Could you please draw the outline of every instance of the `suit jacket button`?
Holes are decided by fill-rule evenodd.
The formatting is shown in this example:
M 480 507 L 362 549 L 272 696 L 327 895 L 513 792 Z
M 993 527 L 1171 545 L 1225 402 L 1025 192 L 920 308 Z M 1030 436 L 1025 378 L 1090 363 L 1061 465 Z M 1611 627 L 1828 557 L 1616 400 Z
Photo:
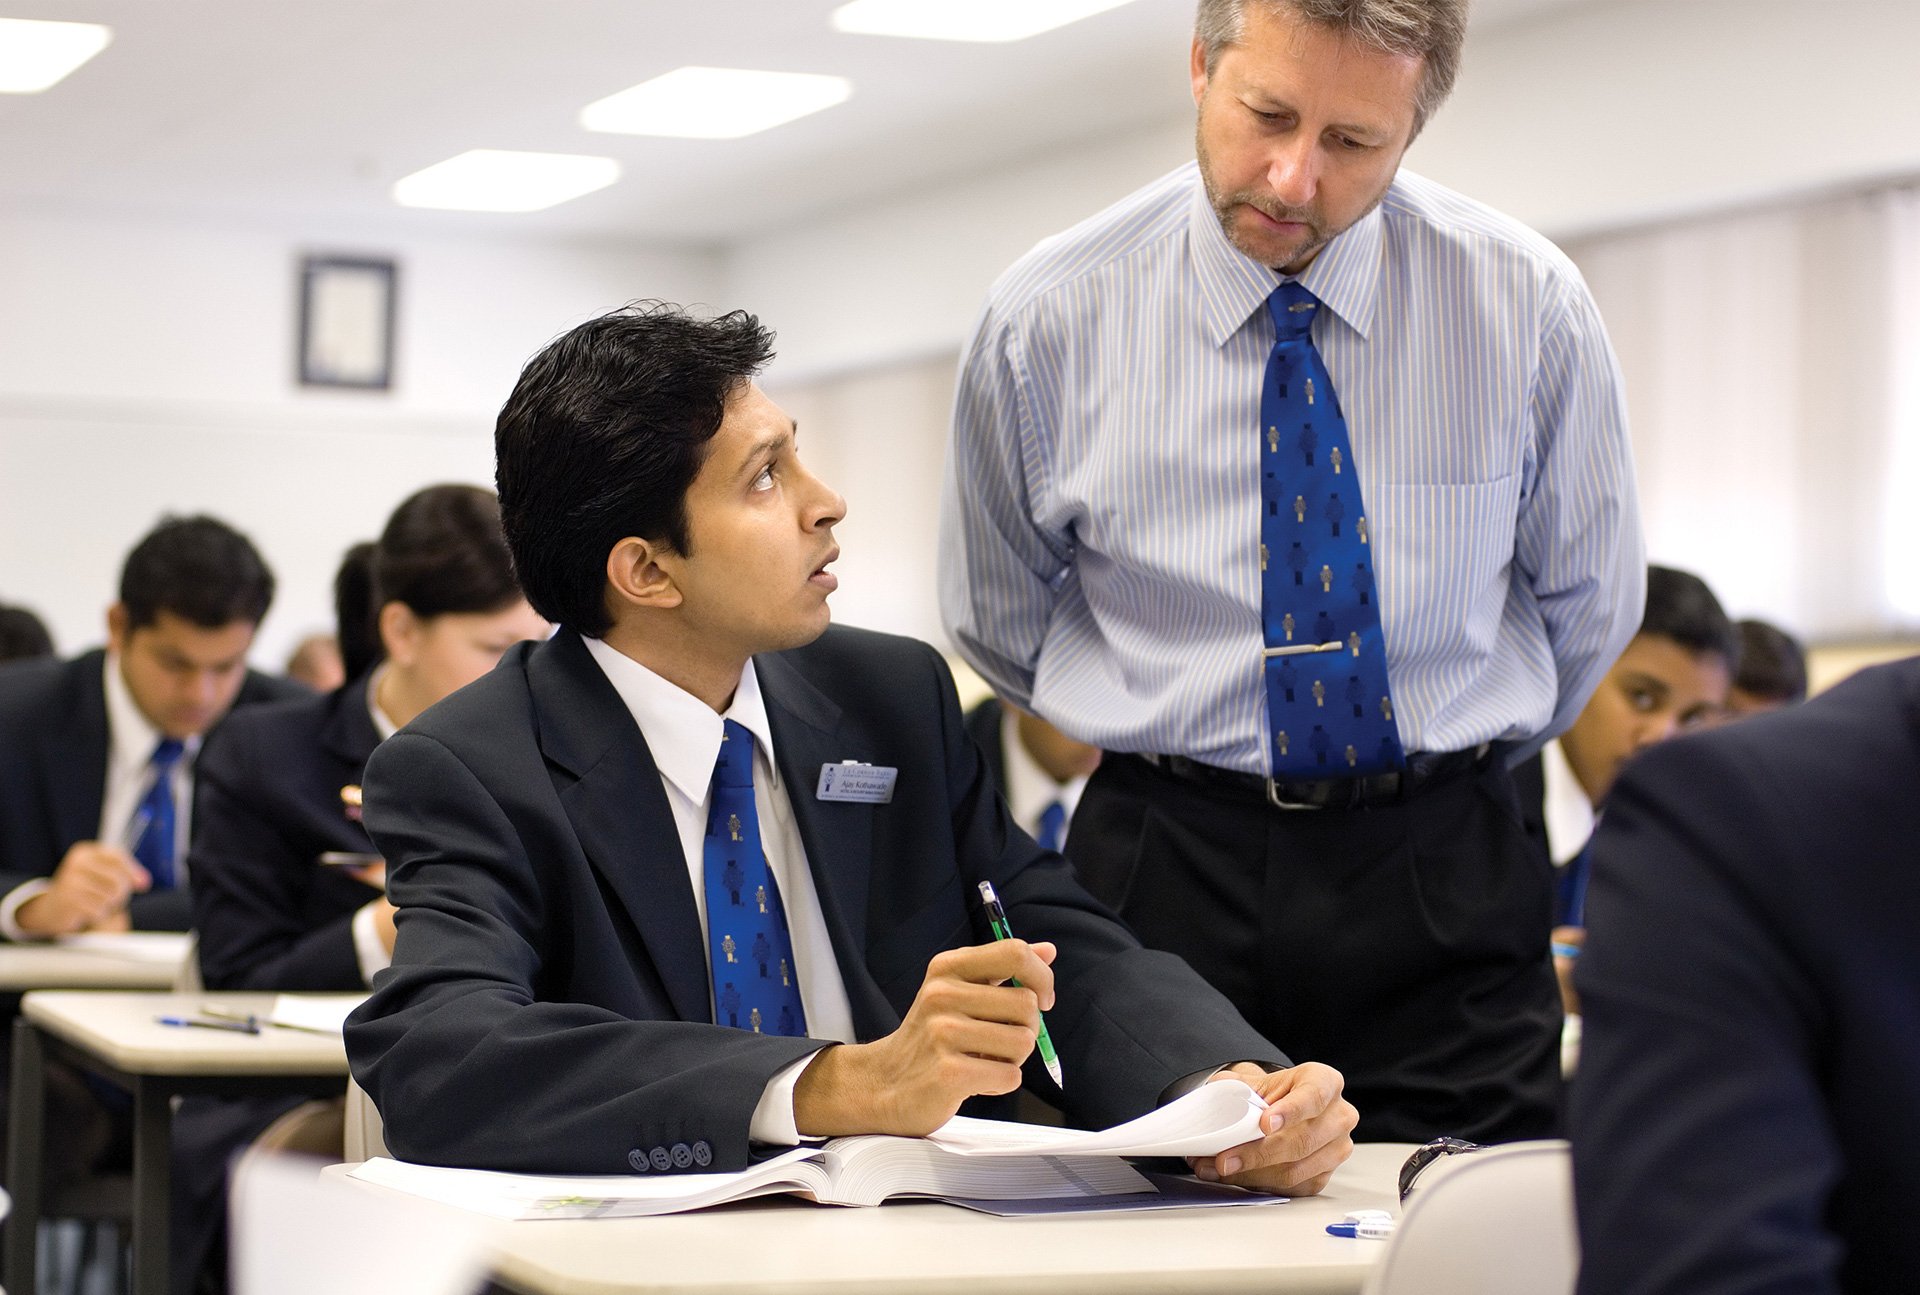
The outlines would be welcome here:
M 649 1158 L 652 1168 L 657 1171 L 665 1172 L 672 1168 L 673 1164 L 672 1156 L 665 1147 L 656 1146 L 649 1152 Z
M 691 1146 L 691 1153 L 694 1164 L 703 1168 L 709 1166 L 712 1161 L 712 1151 L 709 1143 L 705 1140 L 698 1140 Z
M 670 1150 L 673 1164 L 675 1168 L 682 1170 L 692 1167 L 694 1163 L 694 1156 L 692 1150 L 685 1142 L 674 1144 Z
M 649 1171 L 650 1165 L 649 1159 L 646 1153 L 636 1148 L 629 1152 L 627 1160 L 631 1168 L 637 1173 L 644 1173 Z

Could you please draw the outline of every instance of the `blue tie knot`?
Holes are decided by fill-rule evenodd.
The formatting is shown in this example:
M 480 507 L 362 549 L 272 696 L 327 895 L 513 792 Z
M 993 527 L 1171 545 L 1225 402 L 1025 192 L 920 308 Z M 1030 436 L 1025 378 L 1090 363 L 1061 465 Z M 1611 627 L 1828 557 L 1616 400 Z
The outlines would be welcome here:
M 1290 281 L 1280 285 L 1268 298 L 1267 306 L 1280 340 L 1295 340 L 1307 336 L 1320 305 L 1318 299 L 1298 281 Z
M 739 788 L 752 786 L 753 761 L 753 738 L 751 733 L 736 721 L 726 720 L 723 725 L 723 738 L 714 772 L 714 786 Z
M 150 759 L 151 765 L 162 775 L 168 772 L 184 753 L 184 744 L 181 740 L 168 737 L 159 741 Z

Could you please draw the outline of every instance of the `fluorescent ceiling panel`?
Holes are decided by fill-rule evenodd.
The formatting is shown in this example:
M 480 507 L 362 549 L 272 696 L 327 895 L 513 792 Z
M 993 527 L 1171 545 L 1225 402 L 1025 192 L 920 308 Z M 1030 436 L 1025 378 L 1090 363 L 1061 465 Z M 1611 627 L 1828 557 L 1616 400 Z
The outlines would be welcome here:
M 851 0 L 831 13 L 832 26 L 843 32 L 968 42 L 1007 42 L 1021 40 L 1115 8 L 1131 0 Z
M 409 207 L 498 212 L 528 212 L 542 210 L 614 184 L 621 171 L 614 158 L 476 148 L 397 180 L 391 191 L 396 202 Z
M 97 24 L 0 18 L 0 93 L 36 93 L 52 87 L 102 50 L 111 41 L 111 29 Z
M 732 139 L 754 134 L 839 104 L 851 96 L 852 84 L 840 76 L 688 66 L 665 74 L 588 105 L 580 114 L 580 124 L 590 130 L 623 134 L 710 139 Z

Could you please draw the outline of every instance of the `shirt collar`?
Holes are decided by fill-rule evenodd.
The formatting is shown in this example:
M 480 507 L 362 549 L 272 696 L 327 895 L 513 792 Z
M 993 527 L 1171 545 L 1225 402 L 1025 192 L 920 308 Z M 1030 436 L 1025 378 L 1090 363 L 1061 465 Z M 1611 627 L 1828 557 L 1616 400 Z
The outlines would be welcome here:
M 747 662 L 725 716 L 715 713 L 706 703 L 601 640 L 582 635 L 582 640 L 633 716 L 660 774 L 696 805 L 707 801 L 724 731 L 724 720 L 734 720 L 752 733 L 771 780 L 769 788 L 779 789 L 778 768 L 773 759 L 770 725 L 752 661 Z
M 383 742 L 397 733 L 400 727 L 384 711 L 377 700 L 381 683 L 389 668 L 391 662 L 381 662 L 368 678 L 366 693 L 366 704 L 370 719 L 379 740 Z
M 1038 764 L 1020 739 L 1018 728 L 1018 714 L 1011 706 L 1005 706 L 1002 715 L 1001 743 L 1007 787 L 1008 806 L 1016 821 L 1031 830 L 1049 803 L 1057 800 L 1070 818 L 1075 809 L 1089 779 L 1083 776 L 1060 783 Z
M 163 735 L 148 719 L 138 705 L 124 679 L 118 654 L 110 649 L 105 654 L 103 670 L 105 704 L 108 722 L 111 765 L 118 770 L 132 775 L 144 771 Z M 185 762 L 190 763 L 200 744 L 200 735 L 193 735 L 183 742 Z
M 1205 186 L 1194 163 L 1194 189 L 1189 224 L 1192 258 L 1200 292 L 1200 311 L 1206 331 L 1216 347 L 1222 346 L 1260 310 L 1284 276 L 1244 255 L 1230 243 L 1208 199 Z M 1327 245 L 1298 280 L 1364 339 L 1370 336 L 1378 295 L 1383 237 L 1381 205 Z

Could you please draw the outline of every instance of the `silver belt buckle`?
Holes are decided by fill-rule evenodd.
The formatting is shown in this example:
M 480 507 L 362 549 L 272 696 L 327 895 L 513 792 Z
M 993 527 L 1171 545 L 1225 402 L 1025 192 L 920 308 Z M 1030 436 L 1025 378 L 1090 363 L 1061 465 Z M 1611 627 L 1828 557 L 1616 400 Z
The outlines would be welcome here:
M 1287 811 L 1310 811 L 1322 808 L 1321 806 L 1285 800 L 1279 795 L 1279 783 L 1271 777 L 1266 777 L 1265 782 L 1267 800 L 1272 807 Z

